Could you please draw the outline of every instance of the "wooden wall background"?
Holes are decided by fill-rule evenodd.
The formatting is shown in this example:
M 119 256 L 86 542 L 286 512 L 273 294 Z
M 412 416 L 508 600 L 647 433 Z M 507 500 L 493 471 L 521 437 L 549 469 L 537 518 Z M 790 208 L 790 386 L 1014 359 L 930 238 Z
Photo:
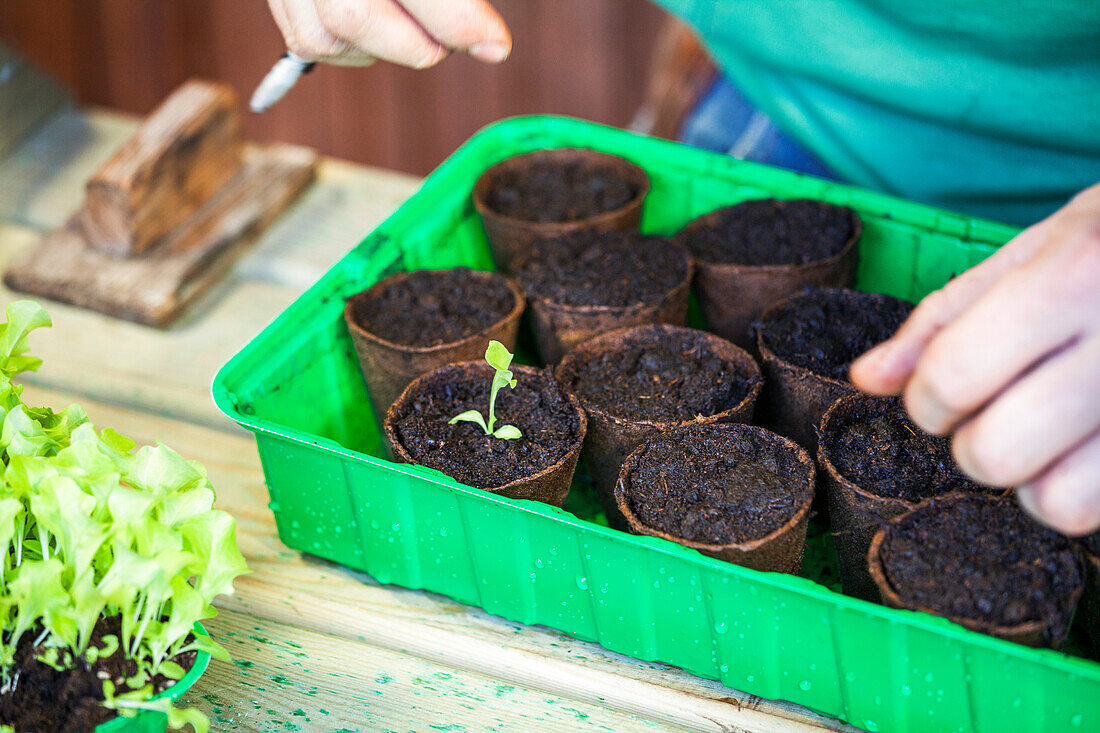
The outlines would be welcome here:
M 425 174 L 479 127 L 505 116 L 528 113 L 562 113 L 622 126 L 628 124 L 643 97 L 653 46 L 664 14 L 646 0 L 493 0 L 513 31 L 514 53 L 501 67 L 489 67 L 456 55 L 430 71 L 412 71 L 381 63 L 367 69 L 319 67 L 274 108 L 263 115 L 245 114 L 246 134 L 257 139 L 276 139 L 310 145 L 327 154 L 414 173 Z M 145 114 L 176 85 L 193 76 L 224 80 L 234 86 L 244 101 L 283 49 L 283 42 L 263 0 L 0 0 L 0 37 L 75 90 L 79 102 Z

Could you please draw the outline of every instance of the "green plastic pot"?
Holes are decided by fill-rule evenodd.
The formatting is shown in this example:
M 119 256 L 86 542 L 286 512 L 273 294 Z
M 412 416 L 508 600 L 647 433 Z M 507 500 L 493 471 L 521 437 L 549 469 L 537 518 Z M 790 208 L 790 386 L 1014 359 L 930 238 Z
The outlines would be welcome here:
M 129 718 L 120 716 L 101 724 L 94 729 L 94 733 L 165 733 L 167 729 L 167 714 L 157 711 L 143 710 Z M 210 661 L 210 654 L 200 651 L 197 655 L 194 663 L 185 675 L 171 687 L 156 695 L 151 699 L 158 700 L 166 697 L 174 704 L 186 693 L 205 671 Z M 200 624 L 196 624 L 195 632 L 208 637 L 207 631 Z

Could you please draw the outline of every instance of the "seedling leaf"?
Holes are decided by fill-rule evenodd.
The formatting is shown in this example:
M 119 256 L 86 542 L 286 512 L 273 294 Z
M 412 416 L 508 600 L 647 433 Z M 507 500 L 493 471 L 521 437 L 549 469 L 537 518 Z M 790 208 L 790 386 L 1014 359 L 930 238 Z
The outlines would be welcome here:
M 499 371 L 504 371 L 508 370 L 514 357 L 502 343 L 495 340 L 491 340 L 488 345 L 485 356 L 485 360 L 495 369 Z
M 504 439 L 515 439 L 523 436 L 518 429 L 511 425 L 505 426 L 498 430 L 494 430 L 496 421 L 495 409 L 497 394 L 503 387 L 515 388 L 518 383 L 509 367 L 514 357 L 500 341 L 491 340 L 486 351 L 485 360 L 495 371 L 491 385 L 488 420 L 478 410 L 468 410 L 450 419 L 449 424 L 464 421 L 473 422 L 481 426 L 485 434 Z
M 489 432 L 485 422 L 484 418 L 480 412 L 476 410 L 468 410 L 450 419 L 448 424 L 454 424 L 462 421 L 473 422 L 477 424 L 487 433 Z

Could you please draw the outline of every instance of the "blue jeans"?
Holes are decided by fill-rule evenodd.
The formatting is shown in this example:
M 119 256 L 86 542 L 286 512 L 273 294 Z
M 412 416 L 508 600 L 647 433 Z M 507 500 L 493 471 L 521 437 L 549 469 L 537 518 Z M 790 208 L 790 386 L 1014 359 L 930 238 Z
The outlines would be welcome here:
M 679 135 L 682 142 L 707 149 L 725 153 L 737 158 L 761 162 L 836 181 L 836 176 L 815 156 L 799 143 L 779 130 L 766 114 L 752 106 L 725 78 L 720 76 L 703 95 L 692 111 L 687 116 Z

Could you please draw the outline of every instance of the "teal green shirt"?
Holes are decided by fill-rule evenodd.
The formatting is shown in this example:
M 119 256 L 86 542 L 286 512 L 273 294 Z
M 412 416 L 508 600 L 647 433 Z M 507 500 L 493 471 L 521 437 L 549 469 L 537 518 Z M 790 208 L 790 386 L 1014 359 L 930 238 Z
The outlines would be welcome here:
M 722 70 L 744 95 L 844 179 L 855 184 L 974 215 L 1026 226 L 1053 211 L 1079 190 L 1100 181 L 1100 0 L 672 0 L 659 1 L 699 30 Z

